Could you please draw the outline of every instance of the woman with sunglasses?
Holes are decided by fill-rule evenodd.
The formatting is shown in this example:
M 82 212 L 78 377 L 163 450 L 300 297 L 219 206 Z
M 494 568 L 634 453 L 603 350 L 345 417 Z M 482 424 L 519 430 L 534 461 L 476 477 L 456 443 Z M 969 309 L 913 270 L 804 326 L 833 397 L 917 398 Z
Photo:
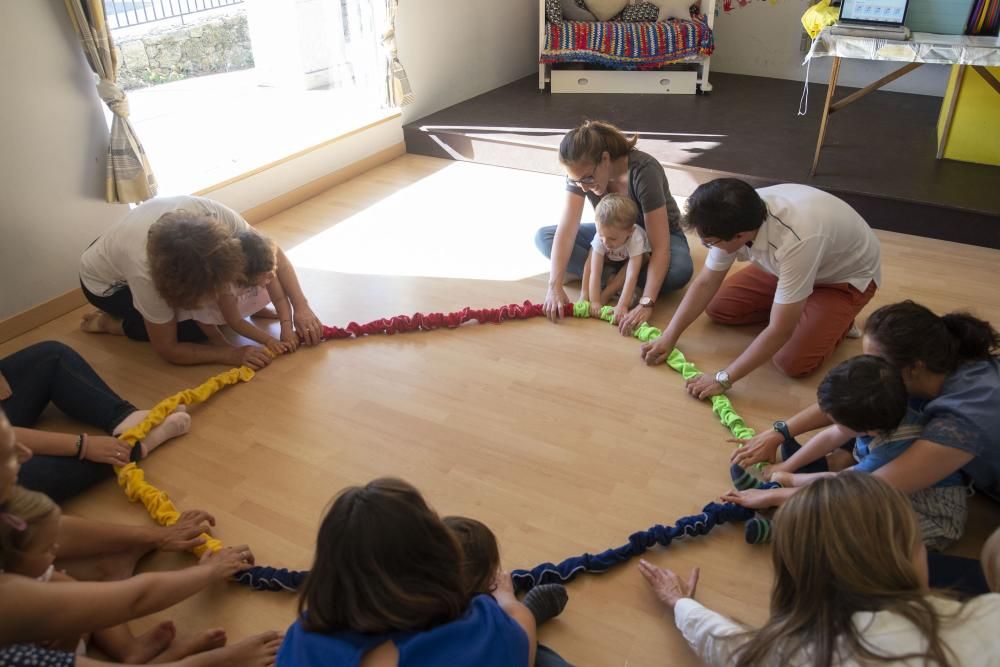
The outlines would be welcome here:
M 544 304 L 545 315 L 554 322 L 562 317 L 563 305 L 571 302 L 563 286 L 565 280 L 582 278 L 596 230 L 594 223 L 580 224 L 586 199 L 595 207 L 606 194 L 615 193 L 631 197 L 640 209 L 635 223 L 644 229 L 652 247 L 651 258 L 638 279 L 642 289 L 639 301 L 617 324 L 622 335 L 630 335 L 637 326 L 650 319 L 654 303 L 660 294 L 679 289 L 687 283 L 694 270 L 687 241 L 680 226 L 681 213 L 671 194 L 664 169 L 655 158 L 635 148 L 638 137 L 628 137 L 613 125 L 602 121 L 587 121 L 566 134 L 560 144 L 559 159 L 567 174 L 565 202 L 562 218 L 558 225 L 539 229 L 535 241 L 540 251 L 551 259 L 550 280 Z

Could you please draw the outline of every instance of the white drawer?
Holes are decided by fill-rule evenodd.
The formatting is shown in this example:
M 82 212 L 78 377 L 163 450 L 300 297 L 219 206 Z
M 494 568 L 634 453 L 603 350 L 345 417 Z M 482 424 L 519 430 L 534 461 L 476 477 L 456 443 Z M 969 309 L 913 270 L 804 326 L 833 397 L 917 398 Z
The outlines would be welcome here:
M 562 70 L 552 69 L 551 74 L 551 93 L 634 93 L 657 94 L 696 94 L 697 75 L 696 71 L 608 71 Z

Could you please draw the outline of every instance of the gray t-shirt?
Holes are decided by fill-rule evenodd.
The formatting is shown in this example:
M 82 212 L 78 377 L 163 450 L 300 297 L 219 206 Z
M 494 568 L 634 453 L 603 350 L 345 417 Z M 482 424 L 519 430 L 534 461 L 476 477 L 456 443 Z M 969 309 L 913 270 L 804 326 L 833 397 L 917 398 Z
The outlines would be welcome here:
M 923 409 L 926 422 L 921 438 L 938 444 L 959 449 L 974 454 L 975 458 L 963 468 L 979 489 L 1000 500 L 1000 362 L 996 358 L 965 363 L 946 379 L 938 396 L 924 404 Z
M 681 214 L 678 206 L 671 194 L 664 168 L 657 160 L 650 155 L 634 148 L 628 155 L 629 195 L 640 209 L 635 223 L 645 229 L 644 214 L 663 206 L 666 208 L 670 231 L 680 231 Z M 585 196 L 595 208 L 602 197 L 590 192 L 586 192 L 574 184 L 567 183 L 566 190 Z

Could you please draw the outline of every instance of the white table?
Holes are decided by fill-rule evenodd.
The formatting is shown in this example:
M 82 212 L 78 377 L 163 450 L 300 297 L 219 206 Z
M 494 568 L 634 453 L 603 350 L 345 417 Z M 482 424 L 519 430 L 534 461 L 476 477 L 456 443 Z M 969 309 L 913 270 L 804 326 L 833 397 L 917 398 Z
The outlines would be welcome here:
M 966 70 L 970 67 L 1000 94 L 1000 83 L 985 67 L 1000 66 L 1000 40 L 996 37 L 976 37 L 913 33 L 911 40 L 902 41 L 832 34 L 829 27 L 824 29 L 814 42 L 806 58 L 834 57 L 813 163 L 809 175 L 815 175 L 824 141 L 830 115 L 924 64 L 960 65 L 956 85 L 947 110 L 942 134 L 938 144 L 937 159 L 942 157 L 951 127 L 953 115 Z M 906 64 L 878 80 L 837 101 L 833 100 L 842 58 L 867 60 L 901 62 Z

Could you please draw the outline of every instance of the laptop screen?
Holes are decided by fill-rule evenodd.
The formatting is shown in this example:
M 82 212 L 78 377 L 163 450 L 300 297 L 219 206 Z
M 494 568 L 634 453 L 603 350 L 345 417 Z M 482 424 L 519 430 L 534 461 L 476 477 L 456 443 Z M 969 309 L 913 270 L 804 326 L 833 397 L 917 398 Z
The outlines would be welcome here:
M 891 25 L 902 25 L 906 12 L 907 0 L 843 0 L 840 15 L 840 20 L 853 21 L 858 21 Z

